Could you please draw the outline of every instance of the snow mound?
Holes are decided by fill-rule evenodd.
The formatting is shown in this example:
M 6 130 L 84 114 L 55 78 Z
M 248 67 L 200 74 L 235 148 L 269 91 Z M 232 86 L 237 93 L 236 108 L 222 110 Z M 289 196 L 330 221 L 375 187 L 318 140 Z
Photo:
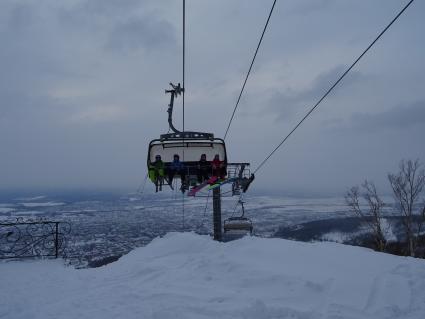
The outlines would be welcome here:
M 201 236 L 191 233 L 170 233 L 164 237 L 155 239 L 145 247 L 136 249 L 116 262 L 100 268 L 78 270 L 64 266 L 58 260 L 0 263 L 0 318 L 89 318 L 93 319 L 126 318 L 283 318 L 315 319 L 320 318 L 357 318 L 361 319 L 394 318 L 425 318 L 425 261 L 377 253 L 367 249 L 331 243 L 306 243 L 277 239 L 266 239 L 250 237 L 227 243 L 214 242 L 207 236 Z

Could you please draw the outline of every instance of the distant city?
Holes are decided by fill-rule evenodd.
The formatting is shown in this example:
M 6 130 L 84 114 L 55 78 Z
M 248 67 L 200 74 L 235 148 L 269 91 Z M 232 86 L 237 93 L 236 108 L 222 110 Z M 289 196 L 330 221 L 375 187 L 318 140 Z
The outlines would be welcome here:
M 116 259 L 134 249 L 147 244 L 154 238 L 170 232 L 182 231 L 208 235 L 212 230 L 212 200 L 208 197 L 191 198 L 185 197 L 184 202 L 181 193 L 164 192 L 156 195 L 129 194 L 120 196 L 111 194 L 75 193 L 27 195 L 14 194 L 2 195 L 0 203 L 0 221 L 5 222 L 13 222 L 18 218 L 22 220 L 40 220 L 65 221 L 70 223 L 72 232 L 68 235 L 65 253 L 66 262 L 76 267 L 95 267 Z M 350 212 L 343 198 L 292 198 L 273 196 L 250 195 L 245 198 L 246 217 L 252 220 L 254 227 L 253 235 L 264 237 L 281 237 L 308 241 L 315 240 L 327 240 L 339 242 L 347 242 L 354 237 L 365 233 L 362 225 Z M 240 212 L 236 197 L 224 197 L 223 202 L 223 220 L 232 216 L 238 216 Z M 331 222 L 337 218 L 337 223 Z M 391 216 L 391 209 L 387 213 Z

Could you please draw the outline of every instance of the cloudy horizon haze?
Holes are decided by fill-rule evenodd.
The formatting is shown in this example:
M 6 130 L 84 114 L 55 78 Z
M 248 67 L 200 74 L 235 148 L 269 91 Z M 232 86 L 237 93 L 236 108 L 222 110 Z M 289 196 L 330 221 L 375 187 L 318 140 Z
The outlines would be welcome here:
M 166 109 L 170 99 L 164 92 L 170 82 L 182 82 L 181 0 L 154 1 L 150 0 L 2 0 L 0 8 L 0 193 L 12 190 L 111 189 L 129 191 L 136 190 L 146 175 L 147 143 L 168 130 Z M 367 179 L 374 181 L 382 192 L 390 192 L 386 174 L 396 171 L 400 160 L 418 158 L 425 164 L 424 134 L 425 130 L 425 43 L 422 38 L 425 27 L 425 1 L 415 1 L 342 82 L 260 171 L 252 187 L 252 191 L 285 194 L 321 194 L 344 193 L 346 189 Z M 321 96 L 391 20 L 407 2 L 395 0 L 360 1 L 348 0 L 290 0 L 278 2 L 226 141 L 229 160 L 233 162 L 250 162 L 254 170 Z M 218 138 L 223 136 L 263 27 L 273 1 L 187 0 L 186 5 L 186 129 L 213 132 Z M 175 124 L 181 129 L 181 97 L 175 103 Z

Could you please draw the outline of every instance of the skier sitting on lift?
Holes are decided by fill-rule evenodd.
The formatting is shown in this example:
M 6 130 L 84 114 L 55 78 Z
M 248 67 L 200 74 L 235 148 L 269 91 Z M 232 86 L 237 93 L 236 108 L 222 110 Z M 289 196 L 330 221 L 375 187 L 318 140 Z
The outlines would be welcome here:
M 173 177 L 174 179 L 175 174 L 179 174 L 181 178 L 181 191 L 184 192 L 185 190 L 185 183 L 186 177 L 184 165 L 179 159 L 179 155 L 178 154 L 174 154 L 174 159 L 169 168 L 168 167 L 168 172 L 169 184 L 172 185 Z
M 204 181 L 209 179 L 209 176 L 211 172 L 211 163 L 206 160 L 206 154 L 202 154 L 200 159 L 198 163 L 197 171 L 197 175 L 198 181 L 200 184 Z
M 213 176 L 220 177 L 218 178 L 224 179 L 224 178 L 226 174 L 226 168 L 224 162 L 219 159 L 219 154 L 216 154 L 211 164 L 212 164 L 212 168 Z
M 164 180 L 164 164 L 162 160 L 160 155 L 156 155 L 155 160 L 155 162 L 151 163 L 149 166 L 149 177 L 156 187 L 156 192 L 158 192 L 158 186 L 160 191 L 162 191 L 162 187 Z

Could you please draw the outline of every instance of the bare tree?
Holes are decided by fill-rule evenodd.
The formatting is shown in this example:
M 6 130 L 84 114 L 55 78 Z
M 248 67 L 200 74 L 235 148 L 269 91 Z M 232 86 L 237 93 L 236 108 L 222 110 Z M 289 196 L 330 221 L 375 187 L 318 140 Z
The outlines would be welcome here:
M 422 228 L 425 218 L 425 204 L 422 208 L 418 208 L 418 204 L 425 186 L 425 171 L 420 169 L 421 165 L 418 160 L 413 161 L 411 160 L 401 160 L 399 167 L 400 171 L 395 174 L 388 174 L 388 178 L 390 182 L 396 200 L 403 218 L 403 224 L 405 232 L 407 244 L 408 254 L 413 257 L 415 256 L 419 235 L 421 234 Z
M 378 250 L 385 251 L 386 241 L 383 229 L 382 231 L 383 219 L 383 208 L 385 204 L 380 198 L 373 182 L 366 181 L 361 185 L 363 190 L 362 194 L 360 194 L 359 186 L 352 187 L 347 193 L 345 197 L 347 204 L 356 215 L 360 217 L 365 224 L 370 228 Z M 361 209 L 360 198 L 361 196 L 366 202 L 368 206 L 368 211 L 366 212 Z

